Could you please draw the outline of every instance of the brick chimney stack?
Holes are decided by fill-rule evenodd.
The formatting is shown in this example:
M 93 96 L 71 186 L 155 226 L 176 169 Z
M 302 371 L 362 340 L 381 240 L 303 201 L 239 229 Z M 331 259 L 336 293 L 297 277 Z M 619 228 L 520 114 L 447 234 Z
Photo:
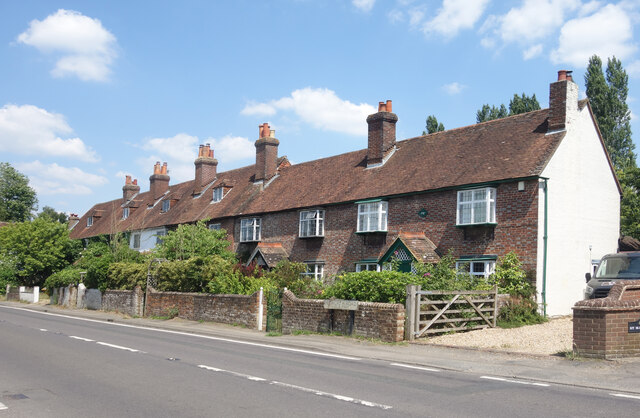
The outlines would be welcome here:
M 385 102 L 379 102 L 378 112 L 367 117 L 368 129 L 368 140 L 367 167 L 381 165 L 385 157 L 391 150 L 395 148 L 396 140 L 396 125 L 398 118 L 396 114 L 392 113 L 392 101 L 388 100 Z
M 271 179 L 276 174 L 278 154 L 278 149 L 279 141 L 274 137 L 275 131 L 270 129 L 269 123 L 265 123 L 259 126 L 259 139 L 255 142 L 256 152 L 256 164 L 255 181 L 257 182 Z
M 558 73 L 558 80 L 550 85 L 549 111 L 548 124 L 548 132 L 565 130 L 570 123 L 577 116 L 578 104 L 578 85 L 574 83 L 571 75 L 572 71 L 560 70 Z
M 78 215 L 73 213 L 72 212 L 69 216 L 68 221 L 68 229 L 71 230 L 77 225 L 80 219 Z
M 137 179 L 132 180 L 131 175 L 126 175 L 125 184 L 122 189 L 123 189 L 123 202 L 125 203 L 132 199 L 135 195 L 139 193 L 140 187 L 137 183 Z
M 198 157 L 194 162 L 195 168 L 195 178 L 193 194 L 199 194 L 207 185 L 215 180 L 217 173 L 217 167 L 218 161 L 214 158 L 214 154 L 208 142 L 207 144 L 199 146 Z
M 150 191 L 152 195 L 154 200 L 160 198 L 168 190 L 170 177 L 167 173 L 167 164 L 165 161 L 161 166 L 159 161 L 154 164 L 154 173 L 149 177 L 150 183 Z

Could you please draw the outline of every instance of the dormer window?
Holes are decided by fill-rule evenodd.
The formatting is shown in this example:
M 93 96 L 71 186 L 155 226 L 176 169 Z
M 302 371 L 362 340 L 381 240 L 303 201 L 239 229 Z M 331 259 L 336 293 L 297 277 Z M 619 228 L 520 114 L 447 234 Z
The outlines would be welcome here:
M 312 210 L 310 211 L 304 211 L 300 212 L 299 236 L 302 238 L 307 237 L 320 237 L 324 236 L 324 210 Z
M 224 191 L 223 187 L 218 187 L 213 189 L 213 197 L 212 201 L 214 202 L 218 202 L 221 201 L 224 196 Z
M 91 227 L 93 224 L 93 216 L 89 216 L 87 219 L 87 227 Z
M 126 220 L 129 216 L 129 209 L 128 207 L 124 207 L 122 213 L 122 220 Z
M 164 200 L 163 202 L 162 200 L 162 205 L 161 212 L 168 212 L 170 209 L 170 200 Z

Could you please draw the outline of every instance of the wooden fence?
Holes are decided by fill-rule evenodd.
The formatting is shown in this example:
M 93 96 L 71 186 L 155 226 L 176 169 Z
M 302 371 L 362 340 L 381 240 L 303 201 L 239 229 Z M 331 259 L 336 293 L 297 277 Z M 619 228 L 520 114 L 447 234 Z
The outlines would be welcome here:
M 410 340 L 431 334 L 495 327 L 498 314 L 498 297 L 497 286 L 493 290 L 453 291 L 422 291 L 420 286 L 412 285 L 407 286 L 405 339 Z

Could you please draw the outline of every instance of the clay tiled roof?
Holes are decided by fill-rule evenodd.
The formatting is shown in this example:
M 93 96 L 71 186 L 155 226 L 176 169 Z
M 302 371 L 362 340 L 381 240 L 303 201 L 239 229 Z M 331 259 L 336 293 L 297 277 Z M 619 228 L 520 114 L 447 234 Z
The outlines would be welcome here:
M 292 165 L 285 159 L 280 158 L 278 174 L 264 189 L 253 183 L 254 165 L 219 173 L 214 183 L 198 198 L 192 197 L 194 180 L 170 186 L 164 198 L 173 199 L 169 212 L 161 213 L 162 205 L 154 202 L 149 191 L 134 196 L 135 204 L 130 204 L 130 217 L 122 221 L 122 198 L 97 204 L 82 217 L 79 225 L 71 231 L 72 238 L 81 238 L 127 230 L 136 230 L 167 225 L 175 225 L 208 218 L 215 219 L 264 213 L 420 192 L 480 183 L 537 176 L 541 173 L 564 136 L 564 132 L 546 135 L 548 108 L 514 116 L 400 141 L 394 154 L 380 167 L 366 169 L 366 149 L 317 160 Z M 220 185 L 233 186 L 220 202 L 212 203 L 212 189 Z M 93 219 L 93 226 L 86 227 L 87 217 L 95 213 L 103 215 Z
M 262 257 L 266 264 L 268 268 L 274 268 L 278 262 L 284 259 L 288 259 L 289 255 L 283 247 L 281 243 L 264 243 L 260 242 L 246 264 L 250 264 L 255 258 L 259 253 Z

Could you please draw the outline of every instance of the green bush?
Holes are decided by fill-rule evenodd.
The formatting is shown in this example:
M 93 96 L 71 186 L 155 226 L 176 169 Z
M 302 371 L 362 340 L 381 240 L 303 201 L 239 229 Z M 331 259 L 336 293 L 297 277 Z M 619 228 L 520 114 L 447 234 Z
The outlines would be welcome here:
M 206 287 L 207 283 L 202 273 L 206 260 L 201 257 L 194 257 L 186 260 L 177 260 L 164 262 L 159 264 L 154 274 L 157 280 L 157 290 L 164 291 L 189 292 L 203 292 Z
M 184 224 L 180 225 L 174 230 L 167 231 L 167 235 L 162 237 L 162 243 L 153 250 L 155 257 L 162 258 L 169 260 L 186 260 L 196 257 L 205 257 L 217 255 L 230 260 L 235 260 L 235 254 L 229 250 L 230 242 L 226 240 L 226 231 L 222 230 L 210 230 L 207 226 L 205 221 L 201 220 L 194 224 Z
M 90 243 L 82 253 L 77 265 L 81 269 L 86 272 L 84 283 L 87 288 L 98 288 L 103 290 L 107 288 L 107 281 L 109 265 L 115 261 L 112 250 L 108 243 L 100 241 Z
M 537 304 L 529 297 L 524 297 L 512 296 L 509 300 L 500 310 L 497 323 L 500 328 L 513 328 L 527 325 L 531 325 L 546 322 L 546 318 L 539 314 Z
M 357 272 L 345 273 L 337 277 L 333 284 L 324 289 L 322 296 L 326 298 L 334 297 L 340 299 L 389 303 L 404 303 L 406 296 L 406 286 L 410 284 L 421 284 L 421 277 L 409 273 L 405 273 L 394 271 L 383 271 L 379 272 L 367 271 L 362 272 Z
M 416 270 L 416 275 L 421 279 L 417 282 L 411 284 L 417 284 L 421 285 L 422 290 L 488 290 L 492 288 L 492 284 L 487 281 L 484 277 L 471 275 L 471 274 L 458 272 L 455 267 L 456 261 L 450 252 L 441 258 L 438 263 L 430 264 L 416 263 L 414 266 Z
M 270 278 L 260 275 L 256 276 L 243 274 L 244 270 L 240 269 L 231 261 L 219 256 L 213 256 L 208 261 L 203 270 L 203 274 L 204 278 L 207 282 L 206 290 L 210 293 L 219 294 L 253 294 L 261 288 L 267 291 L 276 287 L 275 283 Z M 260 273 L 257 269 L 246 270 L 248 271 Z
M 13 285 L 17 284 L 17 272 L 15 262 L 11 257 L 5 256 L 0 256 L 0 295 L 4 295 L 6 292 L 6 285 Z
M 522 269 L 522 264 L 515 252 L 510 252 L 498 260 L 495 273 L 490 278 L 490 282 L 498 285 L 499 293 L 506 293 L 512 295 L 530 298 L 533 293 L 533 288 L 527 279 L 526 272 Z
M 323 283 L 310 276 L 303 276 L 302 273 L 306 271 L 306 265 L 302 263 L 292 262 L 288 260 L 281 260 L 272 271 L 265 274 L 265 277 L 270 280 L 275 288 L 281 293 L 285 287 L 294 293 L 298 298 L 321 298 L 324 287 Z
M 45 280 L 44 285 L 49 291 L 52 289 L 56 288 L 69 286 L 71 284 L 77 284 L 81 281 L 80 269 L 74 266 L 70 266 L 62 270 L 51 275 Z
M 104 284 L 105 289 L 120 290 L 133 290 L 136 286 L 140 286 L 143 290 L 146 289 L 146 283 L 148 268 L 147 264 L 124 262 L 116 262 L 110 264 L 108 268 L 107 280 Z

